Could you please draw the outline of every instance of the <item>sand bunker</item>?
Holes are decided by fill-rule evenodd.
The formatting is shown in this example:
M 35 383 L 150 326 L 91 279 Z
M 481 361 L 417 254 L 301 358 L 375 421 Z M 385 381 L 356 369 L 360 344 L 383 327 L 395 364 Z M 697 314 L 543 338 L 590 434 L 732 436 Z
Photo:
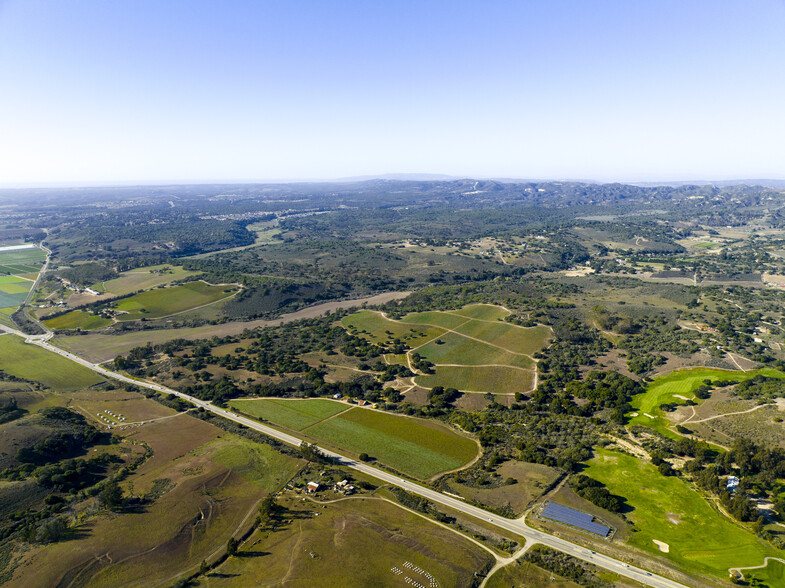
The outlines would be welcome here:
M 657 539 L 652 539 L 653 543 L 658 547 L 660 551 L 665 553 L 669 553 L 669 546 L 668 544 L 661 541 L 655 540 Z

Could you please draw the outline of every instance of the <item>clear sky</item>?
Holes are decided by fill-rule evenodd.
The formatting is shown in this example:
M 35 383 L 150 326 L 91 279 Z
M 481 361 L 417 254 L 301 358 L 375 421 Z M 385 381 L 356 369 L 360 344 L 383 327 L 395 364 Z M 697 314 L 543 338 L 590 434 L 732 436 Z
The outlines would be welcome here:
M 434 173 L 478 177 L 633 180 L 785 178 L 785 0 L 639 0 L 386 1 L 78 0 L 0 0 L 0 184 L 59 182 L 130 182 L 333 178 L 382 173 Z

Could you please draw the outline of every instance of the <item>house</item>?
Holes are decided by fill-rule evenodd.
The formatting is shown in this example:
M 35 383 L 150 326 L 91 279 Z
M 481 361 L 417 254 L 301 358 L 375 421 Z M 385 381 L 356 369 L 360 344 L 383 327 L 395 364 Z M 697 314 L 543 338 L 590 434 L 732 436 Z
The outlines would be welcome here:
M 369 404 L 366 400 L 360 399 L 362 400 L 358 400 L 357 403 L 360 406 L 365 406 Z
M 334 400 L 335 399 L 339 399 L 343 396 L 339 393 L 337 393 L 333 395 Z
M 738 477 L 734 476 L 729 476 L 727 480 L 726 487 L 729 492 L 733 493 L 736 489 L 739 484 L 740 481 Z
M 314 493 L 318 491 L 321 485 L 317 482 L 312 481 L 307 483 L 307 491 L 310 493 Z

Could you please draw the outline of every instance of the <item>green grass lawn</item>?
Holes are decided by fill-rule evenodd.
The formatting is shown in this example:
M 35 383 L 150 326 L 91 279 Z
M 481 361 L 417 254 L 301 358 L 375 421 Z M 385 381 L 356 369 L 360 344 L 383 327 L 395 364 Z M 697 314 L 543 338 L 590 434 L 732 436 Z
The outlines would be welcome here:
M 21 338 L 11 335 L 2 335 L 0 339 L 0 369 L 11 375 L 28 380 L 37 381 L 54 390 L 60 392 L 79 390 L 104 381 L 102 377 L 89 369 L 56 354 L 45 350 L 33 345 L 24 343 Z
M 118 314 L 117 318 L 122 321 L 137 320 L 143 318 L 152 319 L 164 317 L 229 298 L 237 291 L 237 287 L 232 285 L 212 285 L 202 282 L 192 282 L 168 288 L 159 288 L 143 292 L 117 302 L 113 307 L 128 314 Z
M 326 399 L 309 399 L 305 400 L 287 399 L 240 399 L 230 401 L 230 405 L 244 413 L 257 418 L 262 418 L 271 422 L 299 432 L 327 418 L 350 408 L 347 404 Z
M 287 428 L 303 432 L 314 439 L 351 452 L 355 454 L 366 453 L 377 460 L 402 472 L 421 479 L 426 479 L 442 471 L 458 468 L 474 458 L 477 453 L 477 443 L 437 423 L 355 407 L 348 410 L 346 404 L 324 399 L 293 400 L 289 399 L 230 400 L 230 405 L 245 413 Z
M 765 568 L 753 570 L 742 570 L 745 578 L 752 586 L 757 586 L 760 588 L 777 588 L 785 586 L 785 564 L 778 561 L 770 561 Z M 753 583 L 757 580 L 757 584 Z
M 80 310 L 76 310 L 57 317 L 43 321 L 45 325 L 51 329 L 75 329 L 80 328 L 83 330 L 88 330 L 97 329 L 111 324 L 112 320 Z
M 707 378 L 713 381 L 724 380 L 744 381 L 758 375 L 773 377 L 785 378 L 785 374 L 770 368 L 744 372 L 705 368 L 692 368 L 676 371 L 656 379 L 647 386 L 646 392 L 633 397 L 630 403 L 633 409 L 638 415 L 630 419 L 629 424 L 647 426 L 651 427 L 669 436 L 674 436 L 667 428 L 667 421 L 662 410 L 658 407 L 665 403 L 683 404 L 687 401 L 679 397 L 694 398 L 693 393 Z M 655 418 L 648 418 L 646 414 L 650 415 Z M 702 401 L 695 399 L 698 404 Z
M 632 534 L 629 543 L 646 551 L 674 561 L 685 569 L 726 578 L 730 567 L 739 566 L 753 566 L 762 563 L 765 556 L 783 557 L 784 553 L 778 551 L 712 508 L 705 498 L 679 477 L 663 477 L 655 467 L 632 456 L 596 448 L 594 458 L 589 461 L 585 474 L 604 483 L 613 494 L 622 495 L 633 509 L 627 516 L 636 526 L 637 532 Z M 669 553 L 662 553 L 653 542 L 653 538 L 667 543 L 670 549 Z

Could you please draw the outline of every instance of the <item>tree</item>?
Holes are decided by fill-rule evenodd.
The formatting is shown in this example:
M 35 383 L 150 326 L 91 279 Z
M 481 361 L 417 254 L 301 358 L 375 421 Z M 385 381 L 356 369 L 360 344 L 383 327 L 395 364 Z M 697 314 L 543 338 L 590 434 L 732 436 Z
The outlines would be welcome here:
M 238 549 L 239 541 L 232 536 L 227 542 L 226 550 L 228 556 L 232 556 L 236 555 Z
M 262 527 L 269 521 L 277 509 L 277 507 L 274 494 L 270 494 L 262 500 L 258 508 L 259 514 L 259 526 Z
M 113 510 L 123 505 L 124 501 L 122 489 L 116 481 L 113 480 L 106 483 L 102 491 L 98 495 L 99 502 L 106 507 Z
M 310 444 L 304 441 L 303 441 L 299 448 L 302 456 L 305 459 L 309 462 L 324 462 L 326 458 L 315 444 Z

